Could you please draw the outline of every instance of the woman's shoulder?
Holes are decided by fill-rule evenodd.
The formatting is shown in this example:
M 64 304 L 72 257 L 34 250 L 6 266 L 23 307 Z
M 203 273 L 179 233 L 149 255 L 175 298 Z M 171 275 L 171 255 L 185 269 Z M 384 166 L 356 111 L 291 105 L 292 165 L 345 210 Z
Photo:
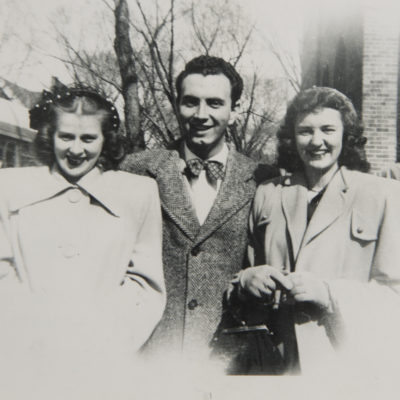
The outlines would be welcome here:
M 134 173 L 118 170 L 110 170 L 103 172 L 103 179 L 107 182 L 107 186 L 114 187 L 118 190 L 122 190 L 123 188 L 126 190 L 132 190 L 136 192 L 141 191 L 153 191 L 157 187 L 157 183 L 153 178 L 136 174 Z
M 17 167 L 0 169 L 0 181 L 2 185 L 12 184 L 14 187 L 18 183 L 26 181 L 27 182 L 34 182 L 42 176 L 46 175 L 47 177 L 49 174 L 49 168 L 46 166 L 30 166 L 28 167 Z
M 284 176 L 281 176 L 266 180 L 259 185 L 256 191 L 253 206 L 253 211 L 257 213 L 258 211 L 263 210 L 272 210 L 274 206 L 281 201 L 281 195 L 282 187 L 284 186 L 285 178 Z
M 360 172 L 358 171 L 346 170 L 346 175 L 348 179 L 348 185 L 356 187 L 358 194 L 367 198 L 379 200 L 383 200 L 389 197 L 399 197 L 400 201 L 400 183 L 399 181 L 367 173 Z

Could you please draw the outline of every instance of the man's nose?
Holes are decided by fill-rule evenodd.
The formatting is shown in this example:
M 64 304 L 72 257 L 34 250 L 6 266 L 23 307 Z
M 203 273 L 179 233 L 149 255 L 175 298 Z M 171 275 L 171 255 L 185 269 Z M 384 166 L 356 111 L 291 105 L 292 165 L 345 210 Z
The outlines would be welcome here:
M 202 119 L 207 119 L 207 105 L 203 103 L 200 103 L 198 106 L 194 115 L 195 118 Z

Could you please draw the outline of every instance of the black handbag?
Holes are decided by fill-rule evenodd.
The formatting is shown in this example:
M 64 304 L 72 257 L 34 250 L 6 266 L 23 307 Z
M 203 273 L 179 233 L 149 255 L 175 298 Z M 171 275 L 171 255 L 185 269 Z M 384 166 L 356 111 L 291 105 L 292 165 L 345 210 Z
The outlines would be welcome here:
M 284 361 L 277 347 L 273 342 L 272 335 L 273 335 L 265 324 L 251 326 L 242 326 L 234 328 L 225 328 L 219 331 L 215 334 L 211 344 L 212 350 L 212 357 L 223 363 L 225 367 L 225 373 L 229 375 L 281 375 L 284 371 Z

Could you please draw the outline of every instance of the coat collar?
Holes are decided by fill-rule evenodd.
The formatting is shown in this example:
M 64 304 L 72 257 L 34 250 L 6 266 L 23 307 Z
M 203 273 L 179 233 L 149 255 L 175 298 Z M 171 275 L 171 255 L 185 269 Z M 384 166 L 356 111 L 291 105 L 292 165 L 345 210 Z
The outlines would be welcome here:
M 348 180 L 348 171 L 343 166 L 335 175 L 332 180 L 328 185 L 324 194 L 312 218 L 307 227 L 307 187 L 304 175 L 299 173 L 289 177 L 285 177 L 283 181 L 282 200 L 283 210 L 286 218 L 293 249 L 294 258 L 296 259 L 302 246 L 306 245 L 328 227 L 340 216 L 343 211 L 349 187 Z
M 171 219 L 179 226 L 192 241 L 198 243 L 204 240 L 223 224 L 248 201 L 253 197 L 254 192 L 251 188 L 256 163 L 243 156 L 230 147 L 227 161 L 225 177 L 220 188 L 216 199 L 204 224 L 200 226 L 194 210 L 183 174 L 184 164 L 178 150 L 172 150 L 162 153 L 155 162 L 147 166 L 148 173 L 156 179 L 158 183 L 162 206 Z
M 161 153 L 156 162 L 148 165 L 148 171 L 150 175 L 156 179 L 158 184 L 162 208 L 169 216 L 183 231 L 193 241 L 200 229 L 200 225 L 193 207 L 182 172 L 184 168 L 184 161 L 181 159 L 177 150 L 171 150 L 166 152 Z
M 29 171 L 24 169 L 19 170 L 26 176 L 21 177 L 25 180 L 19 184 L 17 190 L 12 191 L 9 198 L 10 206 L 10 211 L 14 212 L 26 207 L 49 199 L 55 197 L 72 188 L 79 188 L 91 196 L 109 212 L 115 216 L 120 216 L 121 212 L 114 192 L 109 186 L 104 178 L 107 172 L 103 172 L 97 168 L 93 169 L 83 177 L 75 184 L 69 182 L 58 172 L 57 168 L 50 168 L 46 166 L 29 168 Z
M 204 223 L 196 240 L 199 244 L 208 237 L 249 201 L 251 201 L 254 196 L 255 185 L 254 180 L 254 171 L 256 167 L 256 163 L 250 160 L 246 157 L 240 154 L 235 149 L 231 148 L 228 156 L 225 177 L 222 183 L 215 201 Z

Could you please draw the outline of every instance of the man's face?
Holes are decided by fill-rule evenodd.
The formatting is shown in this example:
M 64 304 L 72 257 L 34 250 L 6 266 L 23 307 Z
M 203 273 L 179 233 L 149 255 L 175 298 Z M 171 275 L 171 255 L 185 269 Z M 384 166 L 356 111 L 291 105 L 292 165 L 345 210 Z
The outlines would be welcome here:
M 182 81 L 181 95 L 179 103 L 179 113 L 184 132 L 186 144 L 193 153 L 204 159 L 208 158 L 219 152 L 222 147 L 224 142 L 225 132 L 228 125 L 233 123 L 236 117 L 236 112 L 232 110 L 231 93 L 231 84 L 228 78 L 222 74 L 204 76 L 198 73 L 189 75 Z

